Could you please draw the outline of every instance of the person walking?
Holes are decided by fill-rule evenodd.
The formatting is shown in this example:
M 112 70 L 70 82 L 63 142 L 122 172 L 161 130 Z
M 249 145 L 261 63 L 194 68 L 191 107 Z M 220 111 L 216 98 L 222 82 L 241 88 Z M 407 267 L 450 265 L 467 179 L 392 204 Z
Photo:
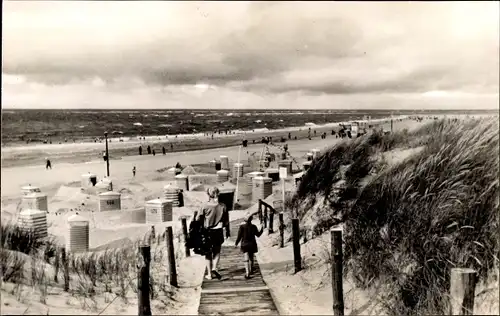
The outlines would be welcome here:
M 133 166 L 132 173 L 133 171 L 133 177 L 135 177 L 136 173 L 136 166 Z
M 163 145 L 162 150 L 163 155 L 166 155 L 166 150 L 164 146 Z
M 50 169 L 48 168 L 52 169 L 51 164 L 51 163 L 50 159 L 46 158 L 46 169 Z
M 257 226 L 252 223 L 253 218 L 253 214 L 247 218 L 245 223 L 240 226 L 235 244 L 235 247 L 237 247 L 241 240 L 241 245 L 240 249 L 244 256 L 245 268 L 246 273 L 245 275 L 245 279 L 250 279 L 251 275 L 254 271 L 254 257 L 258 250 L 256 241 L 256 237 L 260 237 L 262 235 L 264 227 L 262 225 L 260 230 L 258 230 Z
M 199 213 L 200 217 L 199 219 L 203 221 L 204 233 L 207 239 L 207 247 L 205 255 L 206 263 L 206 279 L 211 279 L 214 277 L 220 280 L 221 276 L 218 271 L 218 265 L 220 257 L 222 245 L 225 241 L 223 229 L 228 230 L 229 224 L 229 215 L 226 206 L 218 200 L 219 194 L 219 190 L 216 186 L 211 188 L 207 189 L 207 194 L 209 198 L 208 203 L 204 205 Z M 226 232 L 226 238 L 228 237 Z
M 139 155 L 142 155 L 142 146 L 139 146 Z

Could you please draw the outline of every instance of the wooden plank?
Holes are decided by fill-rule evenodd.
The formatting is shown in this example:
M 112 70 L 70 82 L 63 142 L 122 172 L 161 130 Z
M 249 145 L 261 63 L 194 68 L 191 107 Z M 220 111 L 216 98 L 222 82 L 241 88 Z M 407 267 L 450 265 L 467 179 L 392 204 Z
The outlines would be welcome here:
M 226 314 L 241 313 L 245 313 L 255 315 L 263 311 L 272 311 L 274 307 L 274 303 L 260 303 L 244 304 L 240 304 L 236 302 L 232 304 L 214 304 L 208 305 L 206 304 L 198 311 L 203 314 L 208 313 L 219 313 Z
M 252 304 L 258 302 L 273 302 L 272 297 L 268 296 L 257 296 L 251 295 L 247 293 L 239 293 L 241 295 L 228 297 L 228 296 L 213 297 L 209 298 L 205 297 L 201 300 L 202 304 L 224 304 L 229 303 L 248 304 Z
M 262 303 L 270 304 L 274 304 L 274 303 L 271 297 L 265 297 L 261 298 L 257 297 L 253 297 L 241 296 L 241 297 L 233 299 L 230 302 L 226 299 L 219 298 L 215 299 L 207 299 L 201 300 L 200 304 L 204 305 L 202 306 L 208 305 L 212 305 L 217 306 L 222 305 L 227 306 L 233 304 L 240 305 L 250 305 Z

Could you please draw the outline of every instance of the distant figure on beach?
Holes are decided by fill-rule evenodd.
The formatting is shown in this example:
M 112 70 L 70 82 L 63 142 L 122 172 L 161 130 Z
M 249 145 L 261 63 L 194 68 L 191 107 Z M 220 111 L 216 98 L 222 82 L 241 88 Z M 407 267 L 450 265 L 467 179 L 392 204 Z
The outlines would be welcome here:
M 154 148 L 152 151 L 153 156 L 155 156 L 155 153 L 156 155 Z
M 142 146 L 139 146 L 139 155 L 142 155 Z
M 52 169 L 51 165 L 51 161 L 47 158 L 46 159 L 46 169 L 50 169 L 48 168 Z
M 148 144 L 147 151 L 148 155 L 151 154 L 151 148 Z
M 173 144 L 171 142 L 170 146 L 172 152 L 173 150 Z
M 291 140 L 291 133 L 289 131 L 288 135 L 288 139 Z
M 285 154 L 288 150 L 288 146 L 286 143 L 283 148 L 284 148 Z
M 205 255 L 206 261 L 206 268 L 207 274 L 204 278 L 211 279 L 215 277 L 220 280 L 221 276 L 218 272 L 218 266 L 222 245 L 225 239 L 223 229 L 229 227 L 229 215 L 225 205 L 218 200 L 219 195 L 219 191 L 217 187 L 207 189 L 207 193 L 209 200 L 202 208 L 199 215 L 203 220 L 203 225 L 206 230 L 206 235 L 208 242 Z
M 245 279 L 250 279 L 253 272 L 254 274 L 254 256 L 258 251 L 258 249 L 256 241 L 256 237 L 260 237 L 262 235 L 264 227 L 262 225 L 260 230 L 258 230 L 257 225 L 252 224 L 253 216 L 254 215 L 250 215 L 244 224 L 240 226 L 235 244 L 235 247 L 237 247 L 241 240 L 241 245 L 240 249 L 244 255 L 245 269 L 246 273 L 245 275 Z
M 344 138 L 345 134 L 345 132 L 344 128 L 343 128 L 339 130 L 338 133 L 338 137 L 340 138 Z
M 248 143 L 248 141 L 247 140 L 243 140 L 242 142 L 242 146 L 245 147 L 247 147 Z
M 164 146 L 163 145 L 162 150 L 163 155 L 166 155 L 166 150 Z
M 135 177 L 136 173 L 136 166 L 133 166 L 132 173 L 133 171 L 133 177 Z

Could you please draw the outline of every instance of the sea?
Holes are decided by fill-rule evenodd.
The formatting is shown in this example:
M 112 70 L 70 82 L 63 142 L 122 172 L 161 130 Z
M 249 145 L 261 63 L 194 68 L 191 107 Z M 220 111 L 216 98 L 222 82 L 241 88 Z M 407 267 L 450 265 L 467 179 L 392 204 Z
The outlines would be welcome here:
M 84 141 L 103 136 L 105 131 L 116 137 L 125 137 L 211 133 L 230 131 L 248 131 L 266 129 L 270 130 L 291 127 L 320 125 L 328 123 L 362 120 L 367 117 L 374 119 L 392 116 L 407 115 L 480 115 L 497 114 L 496 110 L 428 110 L 424 111 L 406 110 L 276 110 L 122 110 L 87 110 L 83 109 L 75 110 L 33 110 L 33 109 L 2 110 L 1 136 L 2 146 L 6 146 L 22 143 L 42 143 L 53 142 Z

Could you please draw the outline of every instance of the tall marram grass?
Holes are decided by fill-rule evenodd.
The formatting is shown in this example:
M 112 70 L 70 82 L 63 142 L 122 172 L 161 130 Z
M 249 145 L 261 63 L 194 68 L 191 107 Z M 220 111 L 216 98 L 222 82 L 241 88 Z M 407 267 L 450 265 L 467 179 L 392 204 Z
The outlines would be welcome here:
M 402 315 L 416 312 L 425 314 L 446 313 L 446 294 L 449 289 L 449 274 L 452 267 L 471 267 L 478 271 L 481 278 L 485 279 L 498 263 L 498 220 L 499 186 L 498 171 L 499 163 L 498 148 L 499 144 L 498 123 L 494 120 L 455 123 L 437 122 L 423 128 L 429 134 L 428 143 L 422 152 L 380 175 L 365 187 L 345 216 L 346 248 L 347 267 L 358 277 L 359 285 L 366 285 L 368 280 L 381 280 L 388 286 L 390 295 L 385 300 L 392 313 Z
M 82 308 L 89 308 L 95 311 L 96 305 L 96 295 L 104 293 L 113 293 L 127 303 L 130 292 L 137 292 L 137 265 L 139 261 L 138 246 L 145 243 L 151 246 L 151 277 L 150 281 L 151 299 L 157 298 L 160 293 L 168 297 L 172 295 L 172 290 L 161 276 L 164 275 L 164 263 L 166 259 L 165 242 L 161 235 L 157 236 L 152 240 L 149 231 L 141 240 L 137 240 L 133 245 L 96 252 L 78 253 L 67 253 L 68 268 L 67 272 L 62 262 L 61 248 L 56 246 L 55 242 L 49 238 L 36 238 L 32 232 L 23 229 L 14 224 L 6 223 L 1 226 L 1 243 L 0 254 L 1 276 L 2 282 L 9 282 L 14 284 L 16 289 L 24 285 L 36 285 L 40 290 L 40 299 L 42 303 L 46 303 L 47 291 L 48 286 L 57 286 L 62 287 L 64 283 L 64 274 L 69 274 L 70 292 L 81 300 Z M 21 300 L 22 295 L 18 295 Z
M 382 301 L 389 314 L 398 315 L 431 314 L 446 314 L 450 281 L 450 269 L 454 267 L 468 267 L 476 269 L 481 280 L 485 280 L 492 274 L 498 273 L 499 178 L 499 132 L 498 123 L 494 118 L 456 122 L 436 121 L 407 136 L 410 137 L 425 137 L 426 145 L 422 151 L 399 164 L 381 172 L 364 187 L 358 187 L 356 194 L 348 197 L 349 203 L 331 209 L 332 213 L 342 212 L 341 220 L 344 224 L 346 269 L 355 279 L 358 286 L 365 288 L 382 286 L 384 295 Z M 315 161 L 311 169 L 316 174 L 322 174 L 320 178 L 314 177 L 312 172 L 305 178 L 296 197 L 297 201 L 303 200 L 306 194 L 314 192 L 329 192 L 331 186 L 338 177 L 339 165 L 349 161 L 354 165 L 361 162 L 357 159 L 352 159 L 353 154 L 365 159 L 364 149 L 378 134 L 364 140 L 357 140 L 350 145 L 345 144 L 333 149 Z M 367 161 L 357 175 L 362 178 L 371 163 Z M 397 143 L 409 143 L 400 139 Z
M 54 256 L 55 246 L 54 240 L 49 238 L 40 239 L 33 232 L 22 228 L 12 223 L 8 222 L 9 223 L 3 223 L 0 227 L 1 240 L 0 251 L 0 261 L 2 281 L 20 281 L 23 277 L 23 270 L 26 263 L 26 257 L 20 254 L 44 257 L 43 258 L 47 262 Z
M 313 161 L 309 171 L 304 175 L 295 195 L 288 206 L 297 211 L 299 219 L 303 217 L 305 213 L 316 201 L 316 195 L 319 194 L 325 196 L 327 201 L 330 201 L 335 208 L 342 208 L 346 207 L 346 203 L 356 197 L 359 187 L 359 181 L 376 169 L 378 162 L 372 158 L 377 153 L 388 151 L 396 147 L 401 148 L 415 147 L 421 144 L 421 141 L 415 141 L 407 131 L 386 135 L 379 131 L 374 131 L 373 133 L 350 141 L 344 141 L 338 144 Z M 339 199 L 338 194 L 334 194 L 333 185 L 342 179 L 346 182 Z M 340 172 L 342 166 L 348 166 L 344 172 Z M 331 200 L 334 195 L 338 199 Z

